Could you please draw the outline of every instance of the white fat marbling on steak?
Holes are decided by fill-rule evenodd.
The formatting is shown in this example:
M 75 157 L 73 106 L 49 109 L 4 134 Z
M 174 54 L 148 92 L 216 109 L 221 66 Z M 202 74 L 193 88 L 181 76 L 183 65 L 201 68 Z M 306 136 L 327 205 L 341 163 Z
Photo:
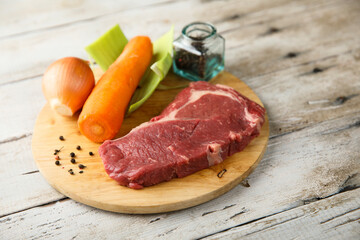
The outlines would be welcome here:
M 141 128 L 147 127 L 151 125 L 167 121 L 177 120 L 176 116 L 179 111 L 183 109 L 187 106 L 197 101 L 202 97 L 208 94 L 227 97 L 240 103 L 245 100 L 227 91 L 222 91 L 216 90 L 218 91 L 208 90 L 200 90 L 202 91 L 192 89 L 190 92 L 191 94 L 187 101 L 184 105 L 179 108 L 174 110 L 171 112 L 165 117 L 158 120 L 154 122 L 146 122 L 131 130 L 131 132 L 138 130 Z M 216 84 L 218 85 L 224 88 L 225 88 L 224 85 Z
M 229 137 L 232 141 L 240 141 L 242 140 L 242 136 L 241 133 L 238 133 L 231 131 L 230 130 Z
M 209 144 L 207 148 L 207 158 L 209 165 L 209 166 L 213 166 L 222 162 L 223 160 L 221 156 L 221 145 L 217 143 L 213 143 L 215 144 Z
M 259 132 L 261 128 L 261 120 L 257 115 L 249 113 L 247 108 L 245 106 L 244 110 L 245 116 L 244 114 L 246 121 L 247 119 L 250 123 L 251 128 L 252 127 L 256 126 Z

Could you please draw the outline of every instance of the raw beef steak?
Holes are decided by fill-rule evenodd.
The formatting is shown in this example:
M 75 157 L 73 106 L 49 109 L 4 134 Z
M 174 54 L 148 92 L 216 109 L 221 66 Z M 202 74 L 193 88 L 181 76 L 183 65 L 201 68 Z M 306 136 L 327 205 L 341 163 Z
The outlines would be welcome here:
M 260 130 L 264 122 L 265 109 L 259 105 L 243 96 L 231 88 L 223 85 L 213 85 L 206 82 L 195 82 L 180 92 L 172 103 L 167 106 L 160 115 L 153 118 L 148 122 L 141 124 L 124 137 L 114 140 L 105 141 L 100 147 L 99 152 L 104 164 L 106 172 L 121 185 L 136 189 L 170 180 L 177 177 L 184 177 L 198 171 L 222 162 L 225 158 L 244 149 L 252 139 L 259 135 Z

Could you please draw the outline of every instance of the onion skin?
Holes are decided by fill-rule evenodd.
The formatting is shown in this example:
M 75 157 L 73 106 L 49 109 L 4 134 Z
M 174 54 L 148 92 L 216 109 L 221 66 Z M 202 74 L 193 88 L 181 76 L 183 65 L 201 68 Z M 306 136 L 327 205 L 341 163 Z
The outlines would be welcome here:
M 42 89 L 45 97 L 50 104 L 51 108 L 61 115 L 67 116 L 71 116 L 82 107 L 95 85 L 94 75 L 90 67 L 84 60 L 74 57 L 66 57 L 56 61 L 50 65 L 44 74 L 42 81 Z

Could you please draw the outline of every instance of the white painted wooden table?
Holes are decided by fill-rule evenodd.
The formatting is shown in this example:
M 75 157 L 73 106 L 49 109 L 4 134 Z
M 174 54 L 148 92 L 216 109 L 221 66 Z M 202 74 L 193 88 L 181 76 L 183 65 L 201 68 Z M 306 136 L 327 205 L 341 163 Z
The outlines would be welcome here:
M 31 1 L 1 0 L 0 5 L 0 228 L 0 239 L 192 239 L 196 238 L 215 239 L 265 239 L 269 238 L 298 239 L 360 239 L 360 0 L 309 0 L 297 1 L 281 0 L 173 1 L 169 0 L 129 1 L 68 0 L 58 1 L 35 0 Z M 250 85 L 266 105 L 270 121 L 270 139 L 267 152 L 256 170 L 248 177 L 247 182 L 214 200 L 192 208 L 175 212 L 151 215 L 129 215 L 106 212 L 80 204 L 64 196 L 49 186 L 38 171 L 32 157 L 30 146 L 35 119 L 45 102 L 41 89 L 41 77 L 47 66 L 56 59 L 66 56 L 87 57 L 83 47 L 118 22 L 128 37 L 145 33 L 155 40 L 174 23 L 177 35 L 185 24 L 197 20 L 213 22 L 226 40 L 226 69 Z

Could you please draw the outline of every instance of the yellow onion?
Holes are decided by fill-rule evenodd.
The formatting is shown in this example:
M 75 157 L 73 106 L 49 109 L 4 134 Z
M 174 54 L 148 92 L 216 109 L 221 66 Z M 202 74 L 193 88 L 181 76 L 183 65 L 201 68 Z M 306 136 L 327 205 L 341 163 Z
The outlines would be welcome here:
M 56 61 L 50 65 L 44 74 L 42 81 L 42 89 L 44 94 L 52 109 L 58 113 L 65 116 L 71 116 L 82 107 L 95 85 L 94 75 L 88 64 L 84 60 L 74 57 L 66 57 Z

